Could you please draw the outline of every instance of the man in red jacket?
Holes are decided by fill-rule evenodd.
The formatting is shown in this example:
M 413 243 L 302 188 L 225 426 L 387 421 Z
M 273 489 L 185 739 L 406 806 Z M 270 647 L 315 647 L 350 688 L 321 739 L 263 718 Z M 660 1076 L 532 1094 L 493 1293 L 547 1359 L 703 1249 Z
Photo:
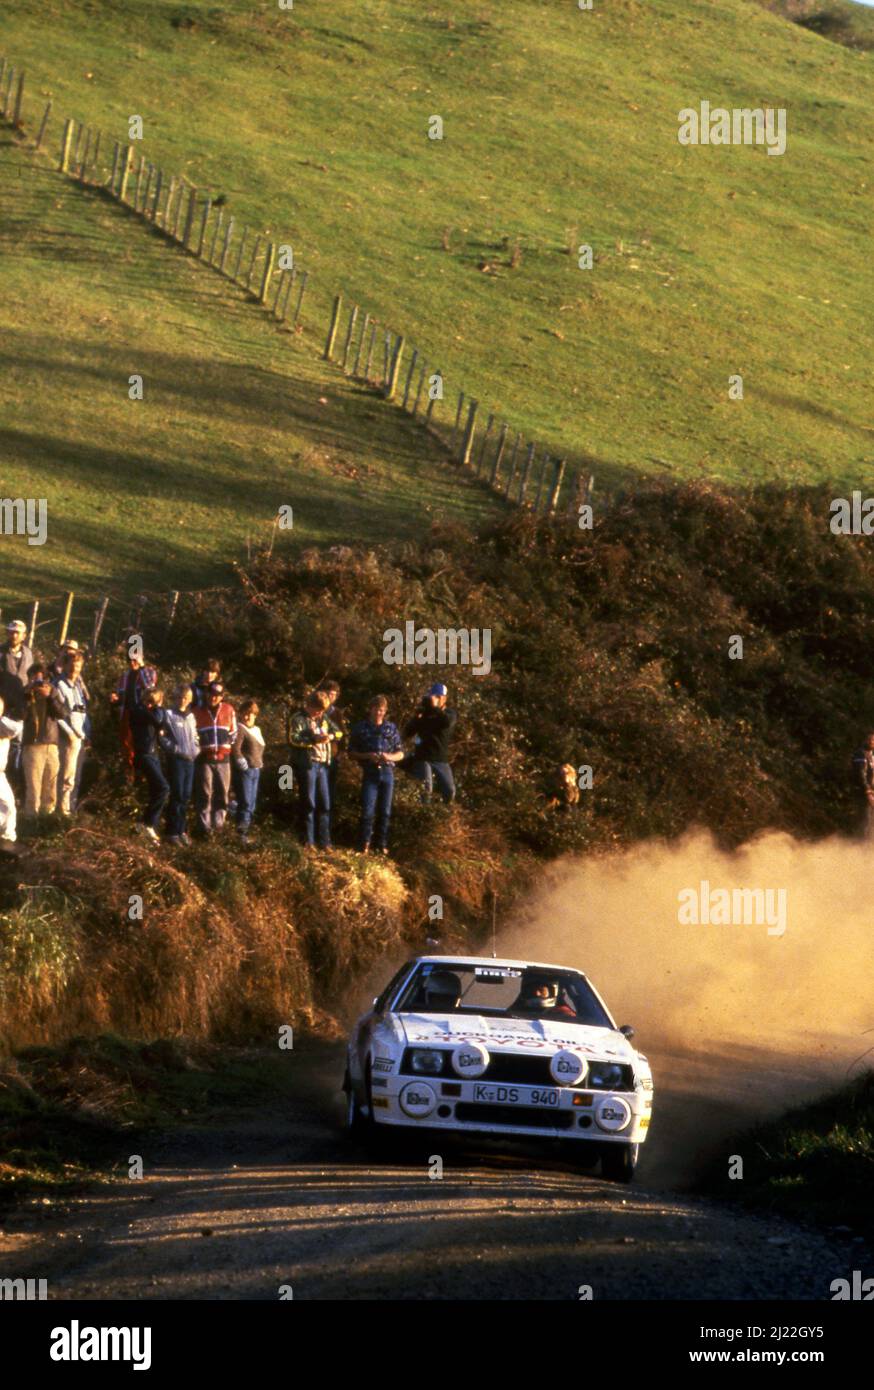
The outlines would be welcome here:
M 233 744 L 237 734 L 237 722 L 234 708 L 224 700 L 224 686 L 221 681 L 214 681 L 208 686 L 205 705 L 193 710 L 201 749 L 195 767 L 194 799 L 198 822 L 198 833 L 205 837 L 224 826 L 228 805 L 228 797 L 231 780 L 231 756 Z

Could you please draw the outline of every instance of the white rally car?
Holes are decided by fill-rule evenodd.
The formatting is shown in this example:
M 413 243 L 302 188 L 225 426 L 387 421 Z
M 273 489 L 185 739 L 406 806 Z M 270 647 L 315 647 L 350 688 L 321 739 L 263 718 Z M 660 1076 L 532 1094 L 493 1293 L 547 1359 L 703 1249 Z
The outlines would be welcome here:
M 354 1027 L 348 1046 L 345 1080 L 348 1129 L 363 1140 L 419 1131 L 560 1141 L 582 1166 L 593 1166 L 600 1158 L 604 1177 L 629 1183 L 651 1120 L 653 1085 L 648 1061 L 630 1044 L 631 1027 L 617 1028 L 600 996 L 582 973 L 565 967 L 507 960 L 426 956 L 407 962 Z

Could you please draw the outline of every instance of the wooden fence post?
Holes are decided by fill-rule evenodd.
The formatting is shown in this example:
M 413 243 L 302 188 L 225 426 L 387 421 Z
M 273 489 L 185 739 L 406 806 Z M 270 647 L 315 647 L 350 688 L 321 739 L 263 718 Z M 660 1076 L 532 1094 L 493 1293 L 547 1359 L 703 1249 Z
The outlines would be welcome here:
M 396 392 L 405 340 L 402 335 L 398 335 L 392 356 L 389 371 L 389 377 L 386 384 L 385 393 L 385 398 L 389 400 L 393 399 Z
M 111 196 L 116 197 L 115 188 L 118 168 L 120 155 L 120 144 L 116 141 L 114 146 L 113 163 L 108 186 Z
M 534 504 L 534 512 L 539 511 L 546 471 L 551 456 L 545 453 L 539 474 L 537 491 Z
M 123 159 L 121 166 L 121 173 L 117 197 L 120 202 L 125 203 L 127 196 L 127 189 L 133 161 L 134 153 L 133 147 L 129 145 L 125 147 Z
M 384 336 L 383 368 L 382 379 L 383 390 L 387 386 L 389 378 L 391 357 L 391 331 L 386 329 Z
M 156 180 L 151 209 L 150 219 L 155 225 L 159 225 L 160 204 L 160 200 L 163 182 L 163 170 L 159 168 L 157 171 Z M 149 216 L 148 211 L 145 215 Z
M 418 349 L 414 349 L 412 354 L 405 385 L 403 397 L 403 409 L 407 411 L 412 380 L 419 356 Z
M 13 116 L 13 124 L 15 128 L 20 128 L 21 124 L 21 114 L 25 76 L 24 72 L 19 73 Z
M 96 651 L 109 602 L 109 596 L 104 596 L 101 601 L 99 608 L 95 612 L 95 616 L 93 632 L 92 651 Z
M 522 438 L 522 434 L 520 430 L 516 436 L 511 456 L 507 481 L 505 491 L 505 496 L 509 498 L 511 487 L 515 477 L 517 456 Z
M 356 352 L 352 374 L 354 377 L 358 378 L 364 342 L 366 337 L 370 321 L 370 313 L 366 312 L 364 318 Z
M 552 513 L 556 511 L 566 465 L 566 459 L 556 460 L 556 469 L 553 484 L 546 509 L 548 513 Z
M 94 170 L 98 170 L 99 164 L 99 157 L 102 137 L 101 133 L 98 129 L 91 153 L 91 160 Z
M 302 304 L 308 281 L 309 272 L 305 271 L 302 275 L 300 289 L 296 305 L 292 328 L 296 328 L 299 320 Z M 297 271 L 293 271 L 293 276 L 296 272 Z
M 325 360 L 331 360 L 338 327 L 342 303 L 342 297 L 339 293 L 334 299 L 331 320 L 327 339 L 323 355 Z
M 279 302 L 284 292 L 287 300 L 288 290 L 288 283 L 290 276 L 288 271 L 281 270 L 277 278 L 276 291 L 272 308 L 272 313 L 275 318 L 278 317 L 279 306 Z
M 87 132 L 85 146 L 81 161 L 78 163 L 77 175 L 80 181 L 84 181 L 88 161 L 90 154 L 92 142 L 92 132 L 90 127 Z
M 284 322 L 287 316 L 288 303 L 296 281 L 297 273 L 297 267 L 292 267 L 292 270 L 284 272 L 285 284 L 281 297 L 281 307 L 279 307 L 279 297 L 277 301 L 277 317 Z
M 248 229 L 244 227 L 242 233 L 233 275 L 232 278 L 235 282 L 239 282 L 239 274 L 241 266 L 243 253 L 248 233 Z
M 494 413 L 490 413 L 488 419 L 486 428 L 478 456 L 476 470 L 478 476 L 481 472 L 487 447 L 495 417 Z
M 498 444 L 495 455 L 490 481 L 491 486 L 495 486 L 497 481 L 500 467 L 503 458 L 509 426 L 503 422 L 499 436 Z
M 468 465 L 473 444 L 475 428 L 475 422 L 479 403 L 475 400 L 471 400 L 468 411 L 468 416 L 458 462 L 464 466 Z
M 155 167 L 149 162 L 142 202 L 142 207 L 138 210 L 143 217 L 147 217 L 149 201 L 151 190 L 152 178 L 155 172 Z
M 247 290 L 251 290 L 252 278 L 254 271 L 256 261 L 260 248 L 261 243 L 264 239 L 262 234 L 257 234 L 250 262 L 246 283 Z
M 434 412 L 434 408 L 436 400 L 436 396 L 432 396 L 430 391 L 428 391 L 428 408 L 425 412 L 425 430 L 431 429 L 431 417 Z M 442 379 L 443 375 L 442 371 L 436 371 L 431 374 Z
M 173 624 L 177 610 L 178 602 L 180 595 L 179 591 L 172 591 L 171 598 L 171 602 L 167 624 L 167 631 L 169 631 Z
M 37 619 L 40 605 L 38 600 L 34 600 L 32 605 L 28 641 L 27 645 L 32 649 L 34 643 L 37 624 Z
M 10 67 L 8 75 L 7 86 L 3 101 L 2 109 L 4 118 L 8 118 L 11 99 L 11 95 L 15 77 L 15 67 Z
M 135 211 L 138 210 L 143 175 L 145 167 L 145 157 L 141 153 L 137 167 L 136 178 L 133 198 L 130 205 Z
M 214 261 L 215 252 L 223 222 L 223 209 L 219 209 L 219 215 L 215 222 L 208 258 L 208 262 L 211 266 Z
M 234 218 L 229 218 L 225 231 L 224 241 L 219 266 L 220 273 L 224 274 L 231 240 L 234 228 Z
M 193 186 L 190 191 L 185 223 L 183 231 L 182 244 L 186 249 L 190 249 L 190 239 L 193 228 L 194 217 L 196 208 L 197 189 Z
M 66 603 L 61 625 L 59 636 L 59 646 L 63 646 L 66 639 L 74 598 L 74 592 L 68 591 L 66 598 Z
M 453 430 L 451 448 L 454 453 L 457 442 L 459 431 L 461 416 L 465 397 L 463 392 L 459 392 L 457 409 L 455 423 Z
M 258 296 L 259 301 L 262 305 L 266 303 L 270 282 L 273 272 L 275 262 L 276 248 L 274 243 L 268 242 L 260 289 Z
M 520 505 L 523 504 L 531 470 L 535 454 L 535 444 L 531 443 L 529 445 L 526 459 L 520 482 L 519 492 L 517 500 Z
M 68 118 L 65 123 L 62 139 L 61 151 L 59 165 L 59 171 L 63 173 L 67 173 L 72 135 L 73 123 L 72 119 Z
M 351 345 L 355 327 L 359 311 L 359 307 L 356 303 L 352 308 L 350 312 L 343 352 L 342 365 L 345 374 L 348 370 L 348 362 Z
M 418 385 L 413 407 L 412 414 L 414 421 L 418 413 L 427 372 L 427 364 L 423 362 L 420 373 Z
M 207 195 L 203 210 L 196 254 L 198 258 L 202 257 L 205 242 L 206 232 L 209 216 L 212 209 L 212 195 Z
M 377 326 L 375 321 L 371 327 L 371 331 L 366 362 L 364 377 L 365 381 L 370 381 L 371 363 L 375 345 L 376 330 Z
M 40 126 L 35 148 L 38 152 L 41 148 L 43 139 L 47 126 L 48 121 L 52 110 L 53 103 L 50 99 L 46 106 Z

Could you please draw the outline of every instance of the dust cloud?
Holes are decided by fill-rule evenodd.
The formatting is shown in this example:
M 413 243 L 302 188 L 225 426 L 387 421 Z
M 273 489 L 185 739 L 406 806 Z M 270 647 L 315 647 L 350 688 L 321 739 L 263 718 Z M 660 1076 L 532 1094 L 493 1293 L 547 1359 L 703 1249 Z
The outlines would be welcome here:
M 652 842 L 612 856 L 558 861 L 497 937 L 497 955 L 569 965 L 584 971 L 604 998 L 617 1023 L 635 1026 L 635 1045 L 651 1059 L 657 1094 L 649 1162 L 660 1169 L 679 1158 L 686 1170 L 725 1134 L 838 1086 L 874 1062 L 874 846 L 834 839 L 810 845 L 771 833 L 730 854 L 719 850 L 709 836 L 696 832 L 675 843 Z M 767 920 L 717 925 L 705 920 L 683 926 L 678 919 L 681 902 L 713 896 L 719 889 L 770 889 L 772 902 L 785 889 L 785 932 L 769 934 Z

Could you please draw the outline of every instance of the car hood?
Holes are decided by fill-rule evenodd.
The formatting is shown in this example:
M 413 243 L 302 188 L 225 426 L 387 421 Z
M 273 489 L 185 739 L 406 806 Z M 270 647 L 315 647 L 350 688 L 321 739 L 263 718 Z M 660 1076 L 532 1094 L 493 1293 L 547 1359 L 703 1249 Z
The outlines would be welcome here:
M 576 1050 L 586 1055 L 630 1061 L 636 1056 L 635 1051 L 624 1035 L 614 1030 L 595 1026 L 575 1024 L 570 1020 L 522 1019 L 507 1019 L 470 1015 L 465 1016 L 405 1013 L 394 1017 L 406 1043 L 410 1045 L 454 1045 L 465 1040 L 474 1040 L 483 1044 L 491 1052 L 552 1052 L 564 1047 Z

